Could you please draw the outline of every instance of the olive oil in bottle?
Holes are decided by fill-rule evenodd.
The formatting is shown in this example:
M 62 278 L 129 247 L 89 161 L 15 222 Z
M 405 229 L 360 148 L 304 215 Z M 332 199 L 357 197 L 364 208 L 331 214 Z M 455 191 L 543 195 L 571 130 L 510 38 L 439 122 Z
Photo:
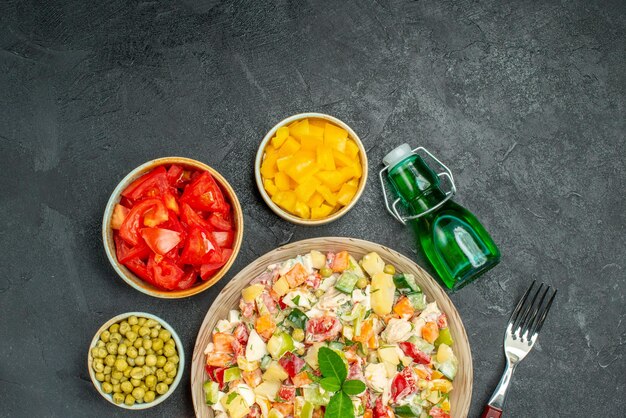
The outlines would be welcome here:
M 383 159 L 385 167 L 380 174 L 384 193 L 386 180 L 390 183 L 397 199 L 390 204 L 385 192 L 385 200 L 388 210 L 397 220 L 412 227 L 415 232 L 424 253 L 446 286 L 451 289 L 459 289 L 499 263 L 500 253 L 492 238 L 474 215 L 465 208 L 450 199 L 456 191 L 452 174 L 448 168 L 425 149 L 421 147 L 413 150 L 406 143 L 389 152 Z M 417 152 L 422 151 L 445 170 L 437 174 Z M 441 179 L 446 179 L 450 190 L 444 191 Z M 398 205 L 402 205 L 407 215 L 401 215 Z

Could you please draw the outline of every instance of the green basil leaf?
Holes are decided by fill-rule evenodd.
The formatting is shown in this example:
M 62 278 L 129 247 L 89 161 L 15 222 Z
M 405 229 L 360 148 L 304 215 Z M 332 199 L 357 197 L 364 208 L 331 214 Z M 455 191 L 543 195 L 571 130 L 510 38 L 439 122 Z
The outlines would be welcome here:
M 356 380 L 349 380 L 344 382 L 342 388 L 345 393 L 349 395 L 356 395 L 360 394 L 364 391 L 366 387 L 364 383 L 362 381 Z
M 326 408 L 325 414 L 325 418 L 354 418 L 354 406 L 349 396 L 342 391 L 336 393 L 333 397 L 331 397 L 330 401 Z
M 327 377 L 320 380 L 320 385 L 324 390 L 332 392 L 336 392 L 340 390 L 341 388 L 341 383 L 337 378 L 333 377 Z
M 324 377 L 336 377 L 341 383 L 347 378 L 347 366 L 338 354 L 334 351 L 326 347 L 321 347 L 318 352 L 318 360 L 320 371 Z

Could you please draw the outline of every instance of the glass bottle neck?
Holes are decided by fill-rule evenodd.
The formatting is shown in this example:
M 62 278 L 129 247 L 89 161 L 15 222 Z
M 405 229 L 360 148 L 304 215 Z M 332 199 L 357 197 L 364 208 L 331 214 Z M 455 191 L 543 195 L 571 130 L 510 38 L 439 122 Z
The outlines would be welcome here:
M 432 187 L 416 198 L 411 201 L 407 202 L 410 207 L 414 213 L 422 213 L 432 208 L 443 201 L 446 196 L 444 192 L 438 187 Z

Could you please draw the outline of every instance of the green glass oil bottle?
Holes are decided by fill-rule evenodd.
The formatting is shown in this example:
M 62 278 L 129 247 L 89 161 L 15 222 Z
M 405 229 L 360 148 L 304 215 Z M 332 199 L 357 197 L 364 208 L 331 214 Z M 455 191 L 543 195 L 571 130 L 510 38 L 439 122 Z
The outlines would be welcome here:
M 500 259 L 500 253 L 492 238 L 474 215 L 470 211 L 450 200 L 456 191 L 453 176 L 449 169 L 422 146 L 413 150 L 408 144 L 403 144 L 392 151 L 383 158 L 384 168 L 379 172 L 388 211 L 401 223 L 410 225 L 416 233 L 424 253 L 447 287 L 456 290 L 466 285 L 497 264 Z M 432 159 L 443 171 L 436 173 L 418 153 L 423 153 Z M 385 189 L 386 180 L 390 183 L 397 197 L 391 204 L 388 198 Z M 444 192 L 444 182 L 450 189 Z

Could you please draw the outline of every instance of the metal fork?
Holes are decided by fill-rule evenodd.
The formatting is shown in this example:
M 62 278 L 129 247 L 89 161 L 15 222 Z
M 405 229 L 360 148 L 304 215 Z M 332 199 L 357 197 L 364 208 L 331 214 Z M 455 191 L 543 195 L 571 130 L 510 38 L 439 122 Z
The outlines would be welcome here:
M 510 317 L 504 337 L 504 350 L 506 357 L 506 367 L 499 383 L 483 411 L 482 418 L 501 418 L 508 388 L 515 368 L 526 356 L 530 352 L 534 345 L 556 295 L 557 291 L 542 282 L 534 292 L 536 281 L 534 281 L 520 300 Z

